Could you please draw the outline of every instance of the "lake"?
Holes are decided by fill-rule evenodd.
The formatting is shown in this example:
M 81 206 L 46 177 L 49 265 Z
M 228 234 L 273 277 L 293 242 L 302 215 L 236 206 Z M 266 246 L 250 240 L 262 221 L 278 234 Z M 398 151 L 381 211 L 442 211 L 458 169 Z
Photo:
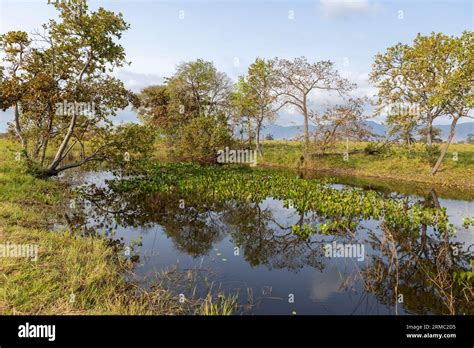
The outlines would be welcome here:
M 387 232 L 383 224 L 375 219 L 359 219 L 355 229 L 346 233 L 315 234 L 309 238 L 300 238 L 293 233 L 292 225 L 318 222 L 320 218 L 317 213 L 309 211 L 302 213 L 282 200 L 268 197 L 259 202 L 241 202 L 231 201 L 215 203 L 209 205 L 181 200 L 179 196 L 154 192 L 130 195 L 113 193 L 106 195 L 107 180 L 114 179 L 114 174 L 105 172 L 72 172 L 60 177 L 74 186 L 88 186 L 87 194 L 80 195 L 73 203 L 65 202 L 67 226 L 83 233 L 99 233 L 123 242 L 126 255 L 137 260 L 133 278 L 145 286 L 152 284 L 166 271 L 174 274 L 178 281 L 168 283 L 172 292 L 186 296 L 205 296 L 207 291 L 222 291 L 228 294 L 238 294 L 239 313 L 246 314 L 304 315 L 429 314 L 474 314 L 471 292 L 453 287 L 446 282 L 455 269 L 470 270 L 474 247 L 474 227 L 463 228 L 463 218 L 474 216 L 474 201 L 472 193 L 443 188 L 435 188 L 370 179 L 341 178 L 333 177 L 330 186 L 338 190 L 353 187 L 376 191 L 389 199 L 394 198 L 431 207 L 445 208 L 450 221 L 457 232 L 448 238 L 427 227 L 417 236 Z M 296 173 L 302 177 L 316 180 L 328 178 L 312 173 Z

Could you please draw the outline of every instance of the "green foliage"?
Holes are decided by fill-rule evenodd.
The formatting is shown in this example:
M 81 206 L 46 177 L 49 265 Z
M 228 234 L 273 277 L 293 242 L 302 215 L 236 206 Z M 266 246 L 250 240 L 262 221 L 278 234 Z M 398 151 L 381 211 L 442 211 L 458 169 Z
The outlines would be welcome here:
M 156 130 L 149 126 L 130 123 L 119 126 L 109 133 L 108 144 L 104 153 L 104 158 L 108 166 L 114 170 L 124 170 L 128 173 L 139 172 L 142 164 L 151 157 L 156 137 Z
M 210 160 L 216 155 L 218 151 L 231 143 L 231 131 L 228 126 L 231 94 L 231 85 L 230 80 L 224 73 L 217 71 L 213 63 L 199 59 L 195 61 L 184 63 L 178 66 L 176 73 L 171 77 L 167 79 L 165 85 L 146 87 L 139 96 L 140 104 L 136 109 L 139 117 L 146 124 L 160 131 L 164 139 L 175 154 L 182 158 L 196 160 Z
M 432 121 L 443 115 L 448 115 L 452 120 L 450 133 L 446 143 L 431 171 L 431 175 L 435 175 L 441 166 L 454 135 L 456 124 L 463 117 L 469 117 L 469 111 L 474 103 L 472 84 L 472 77 L 474 73 L 474 46 L 473 33 L 469 31 L 465 31 L 458 37 L 437 33 L 426 36 L 418 34 L 411 45 L 399 43 L 387 49 L 385 53 L 376 55 L 370 79 L 378 89 L 378 96 L 376 113 L 381 114 L 385 108 L 398 107 L 404 105 L 416 107 L 415 112 L 398 112 L 401 110 L 390 110 L 387 122 L 390 126 L 391 135 L 397 135 L 408 144 L 412 143 L 413 133 L 420 125 L 429 145 L 436 140 L 436 132 Z
M 468 218 L 464 218 L 463 221 L 463 227 L 465 228 L 469 228 L 469 226 L 474 226 L 474 217 L 469 218 L 468 216 Z
M 441 152 L 441 149 L 439 144 L 433 144 L 431 147 L 427 145 L 425 145 L 425 150 L 424 155 L 427 159 L 430 164 L 433 165 L 435 164 Z
M 440 233 L 454 233 L 453 226 L 449 224 L 445 209 L 430 208 L 417 203 L 410 204 L 405 200 L 388 198 L 376 192 L 352 188 L 336 189 L 322 181 L 302 179 L 293 173 L 226 167 L 203 167 L 192 165 L 175 164 L 166 166 L 151 165 L 144 177 L 111 182 L 110 187 L 118 192 L 139 190 L 136 192 L 162 192 L 178 194 L 182 197 L 199 197 L 203 200 L 222 202 L 230 201 L 261 202 L 268 197 L 284 201 L 287 207 L 291 201 L 293 208 L 302 213 L 309 211 L 314 212 L 325 221 L 314 226 L 300 226 L 293 229 L 294 233 L 305 237 L 315 232 L 325 234 L 331 232 L 353 230 L 359 220 L 374 220 L 383 221 L 388 227 L 408 233 L 419 234 L 423 225 L 432 227 Z
M 124 87 L 122 82 L 110 74 L 114 68 L 127 64 L 123 47 L 117 41 L 129 27 L 122 15 L 100 8 L 95 11 L 90 11 L 85 0 L 71 0 L 69 1 L 57 1 L 53 3 L 59 14 L 59 19 L 51 20 L 44 24 L 42 33 L 31 40 L 25 32 L 9 32 L 0 36 L 0 48 L 3 52 L 0 85 L 0 109 L 14 108 L 14 121 L 10 130 L 19 140 L 33 171 L 39 171 L 49 175 L 55 175 L 61 171 L 79 166 L 89 162 L 103 159 L 106 148 L 111 144 L 106 142 L 112 127 L 111 117 L 116 115 L 117 111 L 136 101 L 134 95 Z M 83 157 L 79 163 L 63 165 L 72 149 L 80 147 Z M 51 158 L 45 158 L 50 147 L 57 153 Z M 100 143 L 100 147 L 89 146 Z M 120 140 L 115 138 L 114 145 Z
M 172 115 L 168 111 L 170 101 L 170 97 L 167 86 L 163 85 L 158 85 L 156 86 L 150 86 L 143 89 L 139 96 L 140 103 L 139 107 L 135 109 L 140 120 L 144 123 L 155 127 L 159 129 L 167 130 L 171 127 L 173 122 L 171 119 Z
M 227 146 L 231 146 L 232 140 L 227 124 L 212 117 L 206 116 L 203 116 L 192 119 L 189 123 L 184 125 L 180 132 L 180 137 L 176 143 L 176 154 L 185 159 L 203 161 L 214 162 L 218 151 L 223 149 Z

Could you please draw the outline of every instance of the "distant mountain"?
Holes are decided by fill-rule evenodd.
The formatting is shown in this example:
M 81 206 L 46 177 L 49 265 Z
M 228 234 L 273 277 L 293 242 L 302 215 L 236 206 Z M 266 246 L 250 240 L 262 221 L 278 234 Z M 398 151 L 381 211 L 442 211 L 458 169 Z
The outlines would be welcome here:
M 474 134 L 474 122 L 468 122 L 464 123 L 458 123 L 456 126 L 454 141 L 457 142 L 462 141 L 466 141 L 468 134 Z M 441 129 L 441 137 L 444 141 L 449 135 L 450 129 L 450 125 L 436 125 L 437 128 Z
M 271 134 L 275 140 L 290 140 L 302 135 L 304 130 L 303 125 L 292 126 L 268 125 L 262 132 L 262 138 L 265 138 L 267 135 Z M 474 122 L 468 122 L 466 123 L 461 123 L 457 124 L 455 136 L 453 142 L 466 141 L 468 134 L 474 134 Z M 383 135 L 387 132 L 387 127 L 374 121 L 367 121 L 367 125 L 372 129 L 372 132 L 378 135 Z M 434 127 L 441 129 L 441 139 L 446 140 L 449 134 L 450 129 L 450 125 L 437 125 Z M 317 127 L 310 125 L 309 127 L 310 131 L 314 131 Z
M 262 134 L 262 138 L 265 138 L 268 134 L 273 135 L 275 140 L 290 140 L 302 135 L 304 131 L 304 125 L 293 126 L 270 125 L 263 129 Z M 309 127 L 310 132 L 314 131 L 317 128 L 311 124 Z

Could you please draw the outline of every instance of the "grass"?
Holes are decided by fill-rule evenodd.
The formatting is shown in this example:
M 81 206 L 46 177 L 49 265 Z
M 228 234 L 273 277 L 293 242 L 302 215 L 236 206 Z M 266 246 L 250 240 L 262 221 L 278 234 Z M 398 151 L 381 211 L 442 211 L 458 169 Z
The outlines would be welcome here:
M 232 297 L 227 300 L 218 295 L 214 305 L 212 294 L 204 299 L 189 300 L 185 306 L 179 303 L 177 296 L 162 286 L 159 282 L 147 291 L 129 280 L 133 264 L 118 252 L 114 244 L 98 236 L 79 236 L 67 231 L 52 232 L 50 228 L 52 223 L 59 221 L 61 213 L 61 203 L 69 194 L 68 188 L 54 180 L 41 180 L 25 173 L 15 159 L 16 147 L 6 139 L 0 139 L 0 245 L 31 244 L 38 246 L 38 259 L 0 257 L 0 314 L 120 314 L 169 315 L 193 313 L 200 314 L 229 314 L 235 309 L 235 303 Z
M 340 154 L 325 156 L 317 156 L 307 158 L 301 163 L 300 158 L 303 152 L 303 143 L 296 141 L 265 141 L 263 145 L 264 151 L 264 158 L 258 163 L 262 165 L 314 170 L 331 173 L 335 175 L 385 178 L 406 181 L 425 183 L 463 188 L 474 188 L 474 144 L 452 144 L 439 172 L 434 176 L 430 176 L 431 165 L 429 160 L 424 154 L 423 144 L 416 144 L 412 149 L 408 150 L 400 146 L 393 146 L 390 150 L 380 154 L 370 155 L 362 152 L 350 154 L 348 160 L 344 160 L 344 156 Z M 362 142 L 356 143 L 349 143 L 350 151 L 362 151 L 368 144 Z M 340 143 L 333 151 L 338 154 L 345 151 L 345 143 Z

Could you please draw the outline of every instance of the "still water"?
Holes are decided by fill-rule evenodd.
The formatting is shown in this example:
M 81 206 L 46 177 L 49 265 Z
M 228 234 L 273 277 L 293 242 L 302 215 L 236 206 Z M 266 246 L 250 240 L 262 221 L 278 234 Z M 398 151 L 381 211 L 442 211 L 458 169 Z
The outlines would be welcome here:
M 309 240 L 302 240 L 292 234 L 292 225 L 317 219 L 311 212 L 300 214 L 295 209 L 282 207 L 284 202 L 269 198 L 259 203 L 240 203 L 232 202 L 212 205 L 211 209 L 197 209 L 189 202 L 181 202 L 178 198 L 156 193 L 130 197 L 125 195 L 105 194 L 107 186 L 106 180 L 115 178 L 110 172 L 75 173 L 60 178 L 76 185 L 96 185 L 91 194 L 80 197 L 67 214 L 69 226 L 82 231 L 105 234 L 112 238 L 122 240 L 138 258 L 134 278 L 145 285 L 153 283 L 163 271 L 173 269 L 182 274 L 193 273 L 193 287 L 172 289 L 177 293 L 204 294 L 210 289 L 216 289 L 227 294 L 238 294 L 241 314 L 309 314 L 326 315 L 349 314 L 474 314 L 472 292 L 452 290 L 443 280 L 456 267 L 469 271 L 474 249 L 474 227 L 462 228 L 462 218 L 474 216 L 474 202 L 469 193 L 390 184 L 372 180 L 363 181 L 347 178 L 335 178 L 334 188 L 353 185 L 382 192 L 386 195 L 446 208 L 451 221 L 458 231 L 455 236 L 446 238 L 428 230 L 420 236 L 398 236 L 388 240 L 379 221 L 361 220 L 354 234 L 316 235 Z M 328 256 L 326 244 L 356 246 L 364 254 L 341 257 Z M 450 257 L 445 257 L 445 250 L 449 250 Z

